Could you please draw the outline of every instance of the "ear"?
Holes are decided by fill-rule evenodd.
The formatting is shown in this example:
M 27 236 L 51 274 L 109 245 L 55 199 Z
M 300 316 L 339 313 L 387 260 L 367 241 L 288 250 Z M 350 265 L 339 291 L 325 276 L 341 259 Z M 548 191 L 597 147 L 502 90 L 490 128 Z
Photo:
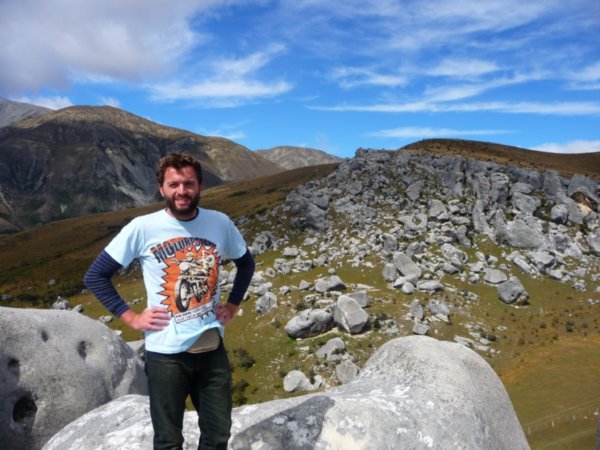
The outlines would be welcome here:
M 203 183 L 200 183 L 199 186 L 199 192 L 202 192 L 204 190 L 204 186 Z
M 165 196 L 162 185 L 159 185 L 159 191 L 162 197 L 164 198 Z

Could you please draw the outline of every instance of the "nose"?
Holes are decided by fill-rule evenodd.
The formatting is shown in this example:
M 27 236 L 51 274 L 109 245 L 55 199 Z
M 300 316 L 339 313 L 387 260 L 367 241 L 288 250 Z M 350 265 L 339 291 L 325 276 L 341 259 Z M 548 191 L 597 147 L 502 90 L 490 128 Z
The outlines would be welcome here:
M 185 194 L 187 189 L 186 188 L 185 184 L 180 184 L 177 188 L 177 193 L 181 195 Z

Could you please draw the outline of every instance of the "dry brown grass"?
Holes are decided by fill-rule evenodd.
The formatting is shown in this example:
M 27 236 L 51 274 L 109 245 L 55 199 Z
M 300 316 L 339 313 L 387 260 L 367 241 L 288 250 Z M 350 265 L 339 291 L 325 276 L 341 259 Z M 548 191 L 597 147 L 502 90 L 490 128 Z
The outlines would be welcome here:
M 503 164 L 510 164 L 521 167 L 538 170 L 542 172 L 549 169 L 558 171 L 562 176 L 569 177 L 576 173 L 582 174 L 595 179 L 600 179 L 600 152 L 596 152 L 576 154 L 559 154 L 530 150 L 498 144 L 476 141 L 445 139 L 427 139 L 405 146 L 402 150 L 416 154 L 433 153 L 439 155 L 458 156 Z
M 98 214 L 59 221 L 30 228 L 22 232 L 0 237 L 0 293 L 30 298 L 51 299 L 59 295 L 69 295 L 82 288 L 82 277 L 92 261 L 122 227 L 134 217 L 163 208 L 162 202 L 141 208 Z M 201 202 L 202 207 L 222 211 L 234 218 L 246 215 L 250 216 L 273 207 L 283 201 L 291 189 L 312 179 L 323 177 L 334 170 L 337 164 L 292 170 L 270 176 L 224 185 L 204 191 Z M 47 285 L 50 279 L 56 279 L 56 284 L 52 286 Z

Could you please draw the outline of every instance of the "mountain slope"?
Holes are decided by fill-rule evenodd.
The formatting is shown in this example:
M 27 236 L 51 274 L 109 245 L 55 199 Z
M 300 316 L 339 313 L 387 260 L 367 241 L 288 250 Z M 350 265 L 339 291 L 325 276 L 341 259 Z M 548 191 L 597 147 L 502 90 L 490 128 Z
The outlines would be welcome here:
M 293 169 L 303 167 L 326 164 L 337 163 L 341 162 L 343 159 L 320 150 L 302 147 L 286 146 L 278 146 L 270 149 L 260 150 L 256 150 L 256 153 L 268 159 L 278 165 L 287 169 Z
M 21 120 L 49 113 L 53 111 L 50 109 L 30 104 L 8 100 L 0 97 L 0 128 Z
M 211 138 L 160 125 L 116 108 L 83 106 L 67 108 L 38 117 L 30 118 L 0 129 L 0 218 L 5 221 L 5 230 L 10 229 L 6 222 L 20 228 L 47 221 L 99 212 L 142 206 L 158 199 L 155 178 L 155 169 L 160 158 L 170 152 L 185 151 L 195 155 L 202 161 L 205 171 L 205 185 L 209 187 L 225 182 L 263 176 L 279 172 L 281 168 L 242 146 L 222 138 Z

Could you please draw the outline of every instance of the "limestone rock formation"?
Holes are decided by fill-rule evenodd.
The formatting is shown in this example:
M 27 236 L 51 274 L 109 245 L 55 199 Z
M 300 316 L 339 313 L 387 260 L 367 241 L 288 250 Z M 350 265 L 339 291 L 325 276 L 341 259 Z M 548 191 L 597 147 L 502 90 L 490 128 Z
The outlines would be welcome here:
M 82 415 L 120 396 L 133 393 L 144 395 L 147 391 L 147 383 L 141 362 L 132 349 L 107 327 L 74 311 L 21 309 L 0 307 L 0 397 L 2 401 L 0 412 L 0 447 L 10 449 L 38 449 L 61 428 Z
M 529 449 L 527 441 L 502 383 L 488 364 L 473 351 L 462 345 L 420 336 L 411 336 L 390 341 L 377 350 L 353 381 L 325 392 L 237 408 L 233 412 L 232 437 L 229 444 L 230 449 L 305 449 L 320 448 L 393 449 L 403 448 L 420 449 L 435 448 L 490 449 Z M 71 450 L 94 449 L 115 450 L 125 448 L 132 450 L 152 448 L 152 435 L 147 398 L 142 396 L 125 396 L 86 414 L 57 433 L 45 446 L 45 450 Z M 184 433 L 186 440 L 185 449 L 196 448 L 198 437 L 195 411 L 185 414 Z

